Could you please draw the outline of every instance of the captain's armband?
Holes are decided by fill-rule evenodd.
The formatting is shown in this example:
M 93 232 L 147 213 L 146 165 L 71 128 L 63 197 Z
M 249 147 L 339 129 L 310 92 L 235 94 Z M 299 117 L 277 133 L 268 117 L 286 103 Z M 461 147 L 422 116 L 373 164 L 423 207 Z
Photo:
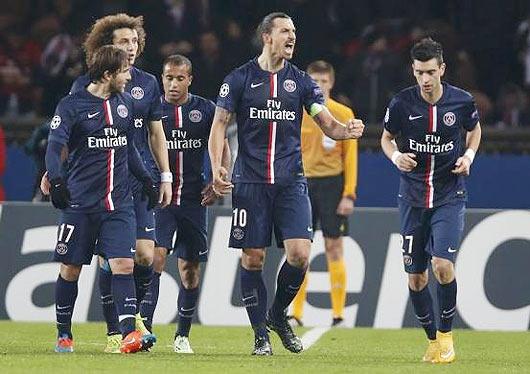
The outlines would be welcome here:
M 309 109 L 309 113 L 311 117 L 313 117 L 319 114 L 324 108 L 324 107 L 322 104 L 318 103 L 312 103 Z

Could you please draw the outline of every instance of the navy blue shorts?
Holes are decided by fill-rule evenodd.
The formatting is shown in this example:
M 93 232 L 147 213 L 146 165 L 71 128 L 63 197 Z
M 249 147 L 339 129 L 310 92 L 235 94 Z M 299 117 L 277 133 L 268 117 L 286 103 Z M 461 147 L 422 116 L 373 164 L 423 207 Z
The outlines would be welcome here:
M 59 220 L 58 239 L 54 254 L 54 261 L 75 265 L 90 264 L 93 254 L 99 254 L 108 259 L 117 258 L 130 258 L 134 256 L 136 222 L 134 213 L 131 209 L 108 212 L 89 213 L 77 212 L 62 212 Z
M 283 241 L 289 239 L 312 239 L 313 233 L 310 201 L 306 182 L 296 182 L 284 185 L 272 184 L 246 183 L 236 183 L 232 193 L 232 223 L 229 246 L 233 248 L 263 248 L 271 245 L 272 231 L 274 231 L 278 247 L 283 247 Z
M 401 219 L 402 251 L 405 270 L 408 273 L 422 273 L 426 270 L 431 257 L 437 257 L 447 259 L 454 263 L 457 251 L 459 247 L 464 227 L 465 201 L 455 201 L 432 209 L 411 206 L 402 199 L 398 199 L 398 205 Z
M 133 200 L 134 202 L 134 208 L 136 219 L 136 239 L 143 239 L 155 241 L 156 240 L 155 219 L 155 214 L 154 210 L 148 210 L 147 206 L 148 204 L 148 199 L 142 197 L 142 191 L 140 190 L 134 194 Z
M 207 208 L 199 205 L 188 206 L 184 207 L 180 206 L 171 205 L 165 208 L 157 210 L 156 215 L 156 229 L 157 247 L 167 248 L 169 253 L 174 248 L 177 257 L 189 261 L 193 261 L 206 262 L 208 254 L 207 233 Z M 173 245 L 173 239 L 176 234 L 176 237 Z

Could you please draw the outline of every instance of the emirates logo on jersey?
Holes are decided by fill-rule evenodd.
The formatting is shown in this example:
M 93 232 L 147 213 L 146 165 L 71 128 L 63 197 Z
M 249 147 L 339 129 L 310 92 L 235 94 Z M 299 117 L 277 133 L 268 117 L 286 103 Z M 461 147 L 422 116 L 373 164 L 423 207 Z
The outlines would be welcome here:
M 446 112 L 443 117 L 443 121 L 445 125 L 450 126 L 454 125 L 456 121 L 456 115 L 452 112 Z
M 283 86 L 286 91 L 291 93 L 292 91 L 293 93 L 296 89 L 296 85 L 295 81 L 288 79 L 284 81 Z

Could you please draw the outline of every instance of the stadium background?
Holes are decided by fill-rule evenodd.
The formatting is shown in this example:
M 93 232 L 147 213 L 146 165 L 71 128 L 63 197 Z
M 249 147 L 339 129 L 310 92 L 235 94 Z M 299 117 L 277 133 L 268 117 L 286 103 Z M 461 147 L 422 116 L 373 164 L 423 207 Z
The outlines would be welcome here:
M 53 320 L 50 312 L 54 266 L 48 263 L 53 246 L 56 214 L 47 204 L 31 203 L 36 175 L 42 164 L 45 138 L 42 134 L 59 98 L 66 94 L 72 82 L 85 68 L 80 44 L 89 25 L 101 15 L 122 12 L 144 16 L 147 33 L 147 46 L 137 65 L 159 76 L 161 60 L 170 53 L 182 53 L 191 57 L 194 65 L 192 92 L 215 99 L 220 82 L 226 73 L 255 55 L 254 28 L 264 14 L 274 10 L 283 10 L 293 17 L 297 30 L 297 45 L 293 62 L 302 68 L 315 59 L 327 59 L 337 68 L 337 83 L 333 96 L 352 107 L 367 124 L 366 135 L 360 142 L 358 207 L 394 207 L 398 173 L 379 151 L 380 122 L 386 103 L 395 92 L 413 83 L 408 56 L 409 47 L 423 35 L 430 35 L 443 43 L 448 67 L 447 81 L 471 91 L 476 99 L 484 129 L 482 146 L 469 179 L 470 207 L 506 209 L 502 211 L 477 211 L 470 214 L 466 229 L 469 236 L 474 227 L 483 224 L 473 237 L 475 248 L 469 251 L 482 259 L 482 268 L 469 260 L 461 268 L 470 280 L 479 279 L 470 301 L 493 313 L 485 316 L 471 306 L 472 321 L 458 318 L 457 326 L 487 329 L 527 330 L 530 326 L 529 279 L 523 265 L 530 263 L 529 238 L 523 227 L 530 227 L 528 213 L 510 209 L 530 209 L 530 155 L 530 2 L 521 0 L 462 1 L 304 0 L 279 1 L 221 0 L 111 1 L 3 0 L 0 18 L 0 176 L 8 203 L 0 205 L 0 252 L 4 257 L 0 279 L 0 318 Z M 359 210 L 353 216 L 352 240 L 349 244 L 352 265 L 348 303 L 356 308 L 350 325 L 386 327 L 416 326 L 409 307 L 397 319 L 377 317 L 378 304 L 384 296 L 388 311 L 399 301 L 403 285 L 399 251 L 387 257 L 387 249 L 395 245 L 396 219 L 394 210 Z M 77 305 L 77 320 L 100 319 L 95 288 L 86 301 Z M 321 274 L 320 281 L 310 293 L 308 301 L 317 309 L 328 308 L 325 274 Z M 230 279 L 225 287 L 228 293 L 219 295 L 219 288 L 212 288 L 209 294 L 228 297 L 228 306 L 240 308 L 237 289 Z M 227 233 L 222 220 L 230 215 L 226 208 L 217 207 L 211 216 L 212 230 Z M 226 260 L 226 238 L 219 234 L 218 240 L 209 239 L 219 256 L 213 261 Z M 323 254 L 316 252 L 312 262 L 313 275 L 324 270 Z M 280 254 L 267 271 L 269 281 L 273 279 Z M 215 273 L 213 284 L 222 284 L 227 273 Z M 168 276 L 177 279 L 174 269 L 168 269 Z M 487 256 L 478 256 L 489 245 Z M 169 311 L 164 322 L 173 320 Z M 170 288 L 166 296 L 175 299 Z

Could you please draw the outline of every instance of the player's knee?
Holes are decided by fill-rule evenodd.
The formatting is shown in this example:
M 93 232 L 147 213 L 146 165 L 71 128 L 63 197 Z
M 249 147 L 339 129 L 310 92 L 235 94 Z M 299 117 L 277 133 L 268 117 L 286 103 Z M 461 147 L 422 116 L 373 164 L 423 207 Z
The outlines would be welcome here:
M 441 258 L 432 258 L 432 266 L 433 272 L 438 282 L 442 284 L 446 284 L 451 282 L 454 278 L 454 267 L 453 263 L 449 260 Z
M 254 249 L 245 249 L 242 254 L 241 263 L 244 268 L 248 270 L 262 270 L 264 263 L 265 258 L 265 254 L 264 250 Z
M 112 271 L 112 274 L 132 274 L 133 272 L 134 267 L 134 263 L 133 259 L 129 258 L 112 258 L 114 259 L 109 259 L 109 263 Z
M 166 250 L 165 248 L 157 247 L 154 252 L 153 261 L 153 268 L 154 272 L 160 273 L 164 270 L 166 262 L 167 254 Z
M 79 278 L 82 266 L 81 265 L 61 264 L 60 271 L 61 278 L 62 278 L 67 281 L 72 282 L 77 281 Z
M 422 290 L 427 286 L 428 282 L 428 274 L 429 273 L 425 272 L 424 273 L 416 274 L 409 274 L 408 279 L 408 284 L 410 289 L 414 291 L 418 292 Z
M 141 265 L 146 266 L 153 264 L 154 250 L 154 242 L 150 240 L 137 240 L 136 245 L 135 259 L 134 260 L 137 264 Z
M 179 271 L 181 278 L 182 286 L 187 289 L 193 289 L 199 287 L 200 271 L 199 263 L 195 262 L 191 262 L 179 259 Z
M 309 254 L 304 251 L 296 251 L 287 255 L 287 262 L 291 265 L 297 268 L 305 269 L 308 267 L 309 263 Z
M 342 259 L 343 257 L 343 250 L 342 239 L 341 237 L 339 238 L 325 238 L 325 244 L 326 256 L 329 261 L 338 261 Z

